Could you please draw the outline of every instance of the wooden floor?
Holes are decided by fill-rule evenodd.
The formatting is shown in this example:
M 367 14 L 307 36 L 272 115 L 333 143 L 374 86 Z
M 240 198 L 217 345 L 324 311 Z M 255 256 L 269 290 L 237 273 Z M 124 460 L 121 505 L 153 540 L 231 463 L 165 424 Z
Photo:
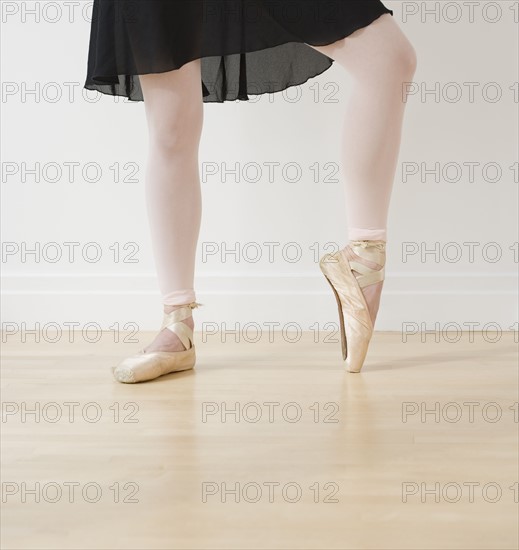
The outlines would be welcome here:
M 283 342 L 278 332 L 273 342 L 240 343 L 197 340 L 197 369 L 137 385 L 122 385 L 112 380 L 109 366 L 140 348 L 138 344 L 110 343 L 108 335 L 98 344 L 4 344 L 2 374 L 2 549 L 298 549 L 518 549 L 518 398 L 517 345 L 511 332 L 494 344 L 477 335 L 473 343 L 467 333 L 456 344 L 429 334 L 424 344 L 418 335 L 404 343 L 399 333 L 376 333 L 362 375 L 343 372 L 338 342 L 314 343 L 312 333 L 296 343 Z

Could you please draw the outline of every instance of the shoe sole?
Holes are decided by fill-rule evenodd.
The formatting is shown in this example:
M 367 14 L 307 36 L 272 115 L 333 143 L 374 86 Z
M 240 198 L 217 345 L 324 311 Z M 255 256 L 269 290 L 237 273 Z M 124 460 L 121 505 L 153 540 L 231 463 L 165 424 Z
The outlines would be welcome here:
M 347 342 L 345 330 L 344 318 L 341 301 L 339 296 L 335 288 L 330 280 L 324 272 L 323 273 L 324 277 L 329 284 L 332 290 L 335 297 L 338 309 L 339 319 L 340 325 L 341 343 L 341 347 L 343 360 L 347 360 Z M 322 266 L 321 269 L 322 272 Z

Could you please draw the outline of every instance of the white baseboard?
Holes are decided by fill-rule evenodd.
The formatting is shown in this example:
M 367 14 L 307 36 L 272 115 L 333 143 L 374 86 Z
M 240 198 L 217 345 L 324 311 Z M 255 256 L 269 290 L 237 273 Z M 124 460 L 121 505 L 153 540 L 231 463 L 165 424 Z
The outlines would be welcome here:
M 99 324 L 104 330 L 116 323 L 136 322 L 142 330 L 156 330 L 161 320 L 161 301 L 154 275 L 127 276 L 123 275 L 24 275 L 5 275 L 2 285 L 2 323 L 26 323 L 28 329 L 33 324 L 76 322 L 82 325 L 90 322 Z M 458 325 L 496 323 L 504 330 L 515 330 L 518 319 L 518 282 L 515 273 L 470 273 L 450 274 L 386 272 L 386 280 L 376 330 L 401 331 L 403 323 L 414 323 L 428 330 L 449 330 L 449 323 L 453 323 L 452 330 Z M 226 328 L 254 323 L 265 326 L 269 323 L 280 323 L 273 328 L 290 330 L 290 322 L 304 330 L 311 330 L 317 322 L 321 327 L 327 322 L 337 323 L 335 298 L 321 274 L 247 274 L 233 273 L 229 275 L 205 274 L 196 277 L 197 301 L 205 305 L 197 310 L 197 323 L 226 323 Z

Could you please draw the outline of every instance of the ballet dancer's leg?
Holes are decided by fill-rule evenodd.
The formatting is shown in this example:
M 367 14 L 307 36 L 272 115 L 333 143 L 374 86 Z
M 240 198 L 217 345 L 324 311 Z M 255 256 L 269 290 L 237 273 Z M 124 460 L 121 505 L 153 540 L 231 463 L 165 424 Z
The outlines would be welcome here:
M 405 105 L 403 98 L 403 83 L 411 80 L 416 70 L 417 61 L 415 50 L 394 19 L 390 14 L 384 14 L 368 26 L 358 30 L 342 40 L 326 46 L 311 46 L 334 60 L 352 76 L 353 85 L 345 113 L 342 137 L 341 164 L 345 180 L 346 208 L 349 240 L 387 240 L 387 223 L 389 206 L 399 153 Z M 363 289 L 373 322 L 377 315 L 383 282 L 367 286 Z M 349 259 L 354 259 L 374 269 L 381 269 L 382 266 L 360 258 L 347 246 L 344 251 Z
M 149 133 L 149 151 L 146 172 L 145 194 L 152 244 L 160 291 L 166 314 L 182 305 L 195 301 L 194 280 L 195 258 L 201 220 L 201 195 L 198 156 L 199 146 L 203 123 L 203 101 L 201 83 L 201 61 L 197 59 L 176 70 L 167 73 L 140 75 Z M 176 334 L 164 328 L 151 344 L 145 348 L 145 352 L 160 351 L 180 351 L 185 349 Z M 184 322 L 193 330 L 193 320 L 190 316 Z

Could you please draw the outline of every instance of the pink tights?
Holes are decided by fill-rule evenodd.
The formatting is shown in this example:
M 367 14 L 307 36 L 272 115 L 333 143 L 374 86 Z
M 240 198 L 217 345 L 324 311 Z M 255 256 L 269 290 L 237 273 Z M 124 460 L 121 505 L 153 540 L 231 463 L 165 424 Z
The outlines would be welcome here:
M 149 134 L 149 150 L 146 174 L 146 202 L 157 274 L 164 305 L 179 305 L 195 301 L 194 280 L 195 258 L 201 220 L 202 208 L 198 153 L 203 123 L 203 108 L 200 69 L 200 60 L 195 60 L 174 71 L 158 74 L 141 75 L 140 80 L 143 91 Z
M 413 77 L 416 66 L 415 51 L 391 15 L 384 14 L 368 26 L 333 44 L 315 48 L 333 59 L 350 74 L 353 80 L 353 88 L 344 116 L 341 163 L 344 177 L 349 240 L 387 240 L 387 220 L 393 181 L 397 166 L 405 104 L 403 100 L 402 84 Z M 194 280 L 195 257 L 201 217 L 201 194 L 198 161 L 198 153 L 203 121 L 203 108 L 200 71 L 200 60 L 196 60 L 171 73 L 140 75 L 149 130 L 149 155 L 146 177 L 147 208 L 159 285 L 165 306 L 175 306 L 195 301 Z

